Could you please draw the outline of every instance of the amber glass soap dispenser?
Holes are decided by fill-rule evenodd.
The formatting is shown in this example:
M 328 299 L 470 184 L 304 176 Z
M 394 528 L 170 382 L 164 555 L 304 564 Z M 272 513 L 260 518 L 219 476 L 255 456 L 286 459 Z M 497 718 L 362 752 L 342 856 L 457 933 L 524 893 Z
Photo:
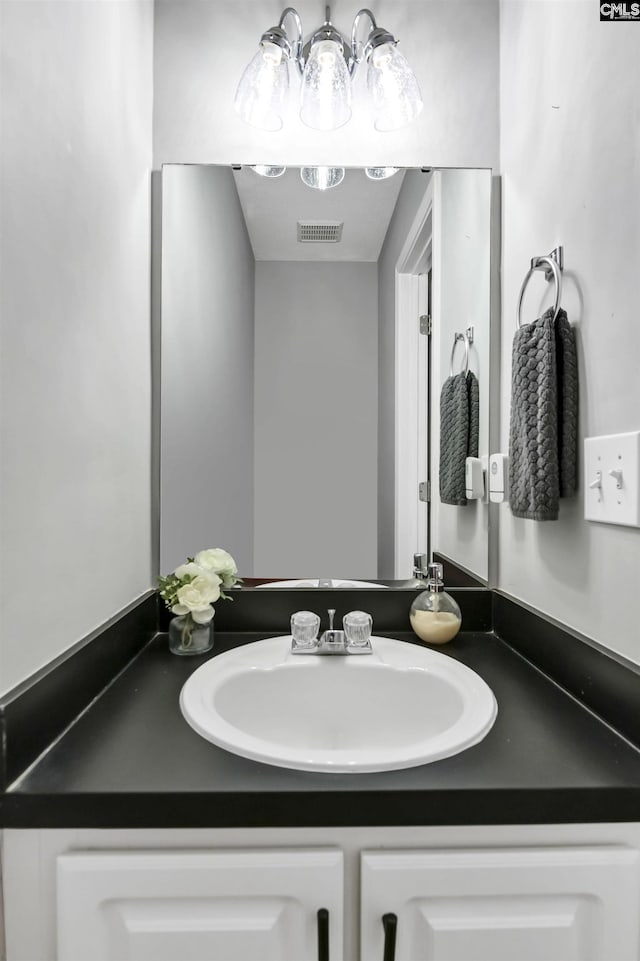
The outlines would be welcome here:
M 442 644 L 448 642 L 459 632 L 462 621 L 460 608 L 453 598 L 445 592 L 442 578 L 443 568 L 441 563 L 432 563 L 428 565 L 427 589 L 420 593 L 413 602 L 410 609 L 410 624 L 416 635 L 424 641 L 431 644 Z

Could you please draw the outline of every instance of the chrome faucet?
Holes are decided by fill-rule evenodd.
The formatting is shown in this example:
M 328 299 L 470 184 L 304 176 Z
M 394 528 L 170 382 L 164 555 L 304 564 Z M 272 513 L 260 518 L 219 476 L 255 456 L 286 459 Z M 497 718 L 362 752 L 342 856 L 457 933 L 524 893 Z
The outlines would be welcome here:
M 347 653 L 347 645 L 344 631 L 334 629 L 333 625 L 335 614 L 335 609 L 328 609 L 329 624 L 329 628 L 321 634 L 318 643 L 318 649 L 325 653 Z
M 335 655 L 369 654 L 373 652 L 370 639 L 363 644 L 349 644 L 344 630 L 334 629 L 335 609 L 328 609 L 329 626 L 312 645 L 306 647 L 296 646 L 292 639 L 291 653 L 296 654 Z

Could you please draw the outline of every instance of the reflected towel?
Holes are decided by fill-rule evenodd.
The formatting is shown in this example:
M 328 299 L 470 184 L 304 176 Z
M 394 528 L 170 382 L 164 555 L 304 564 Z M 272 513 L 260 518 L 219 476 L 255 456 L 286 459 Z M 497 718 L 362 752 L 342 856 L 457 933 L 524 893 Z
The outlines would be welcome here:
M 552 307 L 542 317 L 518 330 L 513 340 L 511 411 L 509 462 L 510 500 L 512 513 L 516 516 L 541 521 L 558 519 L 559 498 L 573 495 L 577 488 L 578 373 L 575 335 L 564 310 L 560 310 L 554 324 Z
M 468 456 L 477 457 L 479 440 L 479 385 L 476 377 L 471 371 L 459 373 L 446 379 L 442 388 L 440 402 L 440 456 L 439 479 L 440 499 L 442 503 L 458 506 L 467 505 L 465 482 L 465 463 Z

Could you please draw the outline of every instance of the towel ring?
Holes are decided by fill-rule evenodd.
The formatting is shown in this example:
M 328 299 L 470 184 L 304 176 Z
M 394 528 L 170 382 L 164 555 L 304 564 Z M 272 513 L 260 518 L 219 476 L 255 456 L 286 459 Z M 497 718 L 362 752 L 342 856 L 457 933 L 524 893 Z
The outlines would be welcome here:
M 545 276 L 547 280 L 554 279 L 556 290 L 553 319 L 555 321 L 559 313 L 562 291 L 563 247 L 557 247 L 551 254 L 531 259 L 531 266 L 524 279 L 519 295 L 517 311 L 517 326 L 519 330 L 522 326 L 521 313 L 523 300 L 526 287 L 534 272 L 541 269 L 545 269 Z
M 461 368 L 461 372 L 467 373 L 469 369 L 469 356 L 470 340 L 468 334 L 456 332 L 454 335 L 454 340 L 451 354 L 450 367 L 450 377 L 454 376 L 453 370 L 454 354 L 455 356 L 456 347 L 459 341 L 463 341 L 465 348 L 465 359 L 464 368 Z

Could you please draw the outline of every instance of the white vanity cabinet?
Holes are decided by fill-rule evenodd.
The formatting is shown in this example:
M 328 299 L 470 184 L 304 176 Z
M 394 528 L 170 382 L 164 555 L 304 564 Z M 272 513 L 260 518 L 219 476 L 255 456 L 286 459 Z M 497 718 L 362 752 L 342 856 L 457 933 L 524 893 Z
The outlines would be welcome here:
M 596 824 L 390 828 L 5 830 L 3 858 L 8 961 L 312 961 L 609 961 L 640 961 L 640 824 Z

